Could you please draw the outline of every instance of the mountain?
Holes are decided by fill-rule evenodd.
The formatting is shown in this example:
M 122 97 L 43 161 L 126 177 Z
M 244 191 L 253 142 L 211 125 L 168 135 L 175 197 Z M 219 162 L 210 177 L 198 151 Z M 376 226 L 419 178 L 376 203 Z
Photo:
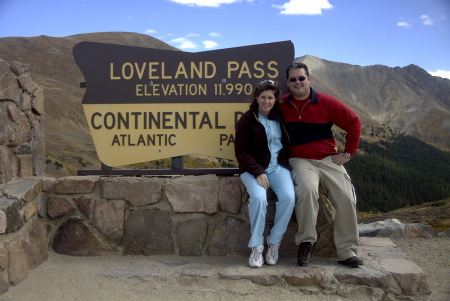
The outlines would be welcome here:
M 364 126 L 363 137 L 373 142 L 379 128 L 396 130 L 416 137 L 445 151 L 450 151 L 450 80 L 434 77 L 416 65 L 392 68 L 380 65 L 362 67 L 348 64 L 328 61 L 309 55 L 294 60 L 306 63 L 309 67 L 313 82 L 312 86 L 318 91 L 333 95 L 355 110 L 362 120 Z M 44 125 L 46 137 L 47 175 L 57 177 L 76 174 L 77 170 L 84 168 L 101 168 L 99 163 L 81 103 L 85 90 L 79 87 L 84 80 L 83 75 L 75 63 L 72 53 L 73 46 L 82 41 L 87 41 L 172 50 L 177 49 L 155 38 L 141 34 L 125 32 L 107 32 L 76 35 L 58 38 L 45 36 L 33 37 L 16 37 L 0 38 L 0 58 L 7 61 L 19 61 L 31 65 L 31 78 L 44 88 L 46 117 Z
M 317 90 L 334 96 L 353 108 L 361 118 L 366 126 L 376 123 L 386 125 L 393 129 L 413 136 L 444 150 L 450 150 L 450 80 L 432 76 L 421 68 L 415 65 L 410 65 L 403 68 L 398 67 L 392 68 L 380 65 L 362 67 L 348 64 L 331 62 L 308 55 L 295 60 L 304 63 L 309 67 L 313 82 L 312 86 Z

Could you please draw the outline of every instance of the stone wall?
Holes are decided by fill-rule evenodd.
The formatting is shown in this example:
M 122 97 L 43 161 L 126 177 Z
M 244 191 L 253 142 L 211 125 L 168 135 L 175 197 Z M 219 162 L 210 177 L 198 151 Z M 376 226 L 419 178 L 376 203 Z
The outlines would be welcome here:
M 33 176 L 43 176 L 45 165 L 45 148 L 43 124 L 44 102 L 43 88 L 35 83 L 30 77 L 30 70 L 29 65 L 13 61 L 9 63 L 0 58 L 0 184 L 10 182 L 12 179 Z
M 0 183 L 0 293 L 7 291 L 10 285 L 16 285 L 27 277 L 29 269 L 36 267 L 47 259 L 49 250 L 62 254 L 74 256 L 137 255 L 177 254 L 183 256 L 249 256 L 250 250 L 247 246 L 250 234 L 247 204 L 248 195 L 239 177 L 221 177 L 213 175 L 200 176 L 160 177 L 115 177 L 81 176 L 59 178 L 37 177 L 24 178 L 11 181 L 6 185 Z M 296 230 L 296 223 L 292 221 L 281 248 L 281 256 L 295 256 L 296 249 L 293 236 Z M 276 199 L 270 190 L 267 223 L 267 231 L 273 223 Z

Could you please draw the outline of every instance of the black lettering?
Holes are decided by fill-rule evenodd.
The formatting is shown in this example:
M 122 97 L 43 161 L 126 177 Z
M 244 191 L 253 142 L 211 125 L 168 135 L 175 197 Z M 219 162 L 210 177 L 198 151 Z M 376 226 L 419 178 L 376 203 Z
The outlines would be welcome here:
M 101 113 L 97 112 L 95 112 L 91 117 L 91 124 L 93 128 L 97 130 L 102 128 L 102 125 L 100 125 L 96 126 L 94 120 L 95 117 L 97 116 L 101 117 L 102 115 Z
M 210 129 L 212 129 L 213 128 L 208 114 L 207 112 L 204 112 L 202 119 L 200 123 L 199 129 L 202 129 L 203 125 L 209 125 Z

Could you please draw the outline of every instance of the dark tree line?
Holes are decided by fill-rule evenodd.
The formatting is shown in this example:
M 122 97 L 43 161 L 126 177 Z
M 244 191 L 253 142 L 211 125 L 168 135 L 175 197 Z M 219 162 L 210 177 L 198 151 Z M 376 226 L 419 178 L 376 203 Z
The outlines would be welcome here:
M 358 210 L 366 212 L 388 212 L 396 209 L 444 199 L 450 197 L 450 153 L 442 151 L 411 136 L 400 134 L 393 138 L 375 143 L 369 143 L 365 140 L 361 140 L 358 153 L 345 166 L 352 179 L 358 199 Z

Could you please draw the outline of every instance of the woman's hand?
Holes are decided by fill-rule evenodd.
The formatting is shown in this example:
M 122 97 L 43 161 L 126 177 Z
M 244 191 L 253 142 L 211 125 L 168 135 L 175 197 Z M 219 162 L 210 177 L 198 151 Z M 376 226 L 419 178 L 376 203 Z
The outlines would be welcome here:
M 265 175 L 264 173 L 256 177 L 256 179 L 260 185 L 261 186 L 267 190 L 270 186 L 266 173 Z

